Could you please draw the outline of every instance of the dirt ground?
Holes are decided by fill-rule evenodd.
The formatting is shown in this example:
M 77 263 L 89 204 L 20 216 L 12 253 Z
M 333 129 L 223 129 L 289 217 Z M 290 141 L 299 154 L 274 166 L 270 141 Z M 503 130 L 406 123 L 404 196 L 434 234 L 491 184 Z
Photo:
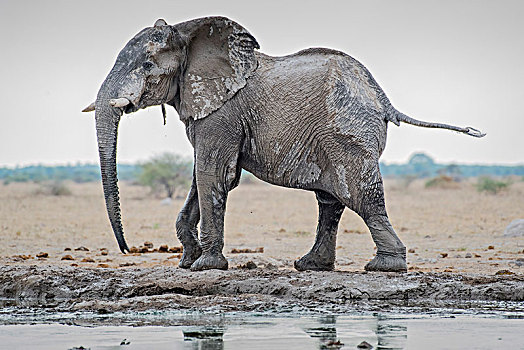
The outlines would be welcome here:
M 413 182 L 407 186 L 400 181 L 386 180 L 386 201 L 391 222 L 408 249 L 408 267 L 410 271 L 493 274 L 505 269 L 519 275 L 524 273 L 524 237 L 503 237 L 504 229 L 513 219 L 524 218 L 524 182 L 514 182 L 508 190 L 495 195 L 477 192 L 471 181 L 460 183 L 450 189 L 426 189 L 422 180 Z M 101 185 L 97 183 L 78 184 L 68 183 L 72 196 L 51 196 L 38 193 L 41 184 L 12 184 L 0 186 L 0 263 L 4 265 L 47 265 L 113 268 L 167 266 L 177 266 L 178 252 L 121 254 L 111 231 L 104 204 Z M 261 266 L 271 264 L 280 268 L 292 268 L 293 261 L 307 252 L 314 242 L 317 214 L 315 195 L 311 192 L 281 188 L 256 181 L 252 183 L 244 183 L 230 193 L 226 217 L 224 254 L 230 261 L 230 269 L 252 261 Z M 184 199 L 174 199 L 170 205 L 162 204 L 160 198 L 150 195 L 147 188 L 120 182 L 120 189 L 125 235 L 129 246 L 141 247 L 145 241 L 153 242 L 153 249 L 166 245 L 171 248 L 180 246 L 174 231 L 174 221 Z M 356 214 L 346 209 L 339 228 L 337 243 L 337 271 L 363 271 L 363 267 L 374 255 L 374 245 L 366 226 Z M 233 249 L 254 249 L 263 247 L 263 253 L 231 253 Z M 47 257 L 36 257 L 40 253 L 47 253 Z

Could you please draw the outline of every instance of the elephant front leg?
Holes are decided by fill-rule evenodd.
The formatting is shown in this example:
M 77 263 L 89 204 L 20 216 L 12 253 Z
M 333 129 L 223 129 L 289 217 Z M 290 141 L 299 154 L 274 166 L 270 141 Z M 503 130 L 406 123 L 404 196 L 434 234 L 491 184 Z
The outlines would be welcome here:
M 197 225 L 200 219 L 200 211 L 199 207 L 197 186 L 194 174 L 190 190 L 185 203 L 178 216 L 176 222 L 176 230 L 177 236 L 183 247 L 183 254 L 178 267 L 185 268 L 190 268 L 193 263 L 201 256 L 202 251 L 198 237 L 198 232 Z
M 339 202 L 336 198 L 324 192 L 319 192 L 316 193 L 319 209 L 319 217 L 315 242 L 311 250 L 304 256 L 293 264 L 298 271 L 310 270 L 333 270 L 335 262 L 335 252 L 337 228 L 345 206 Z
M 200 207 L 201 211 L 200 238 L 202 254 L 191 266 L 191 270 L 196 271 L 211 269 L 222 269 L 226 270 L 229 264 L 222 253 L 224 243 L 224 235 L 223 231 L 224 225 L 224 218 L 227 195 L 224 184 L 216 179 L 215 176 L 207 176 L 204 174 L 197 174 Z

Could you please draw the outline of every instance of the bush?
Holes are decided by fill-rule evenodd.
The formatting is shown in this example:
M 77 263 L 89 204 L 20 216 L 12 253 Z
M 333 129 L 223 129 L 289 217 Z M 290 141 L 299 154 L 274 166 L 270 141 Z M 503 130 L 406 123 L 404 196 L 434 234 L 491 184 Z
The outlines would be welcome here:
M 46 183 L 42 185 L 37 189 L 35 190 L 34 194 L 39 195 L 63 196 L 68 196 L 72 194 L 72 191 L 61 181 L 55 181 L 50 183 Z
M 450 176 L 444 175 L 440 175 L 438 176 L 433 178 L 429 180 L 425 183 L 425 187 L 428 188 L 436 188 L 449 189 L 456 188 L 458 187 L 458 183 Z
M 175 154 L 168 153 L 164 153 L 140 165 L 140 171 L 138 181 L 141 184 L 150 187 L 153 193 L 157 193 L 163 190 L 166 194 L 167 198 L 172 198 L 179 190 L 188 188 L 192 179 L 192 170 L 193 168 L 192 161 Z
M 495 194 L 506 188 L 510 185 L 510 181 L 499 181 L 494 179 L 490 177 L 483 176 L 478 178 L 476 186 L 478 192 L 487 192 Z

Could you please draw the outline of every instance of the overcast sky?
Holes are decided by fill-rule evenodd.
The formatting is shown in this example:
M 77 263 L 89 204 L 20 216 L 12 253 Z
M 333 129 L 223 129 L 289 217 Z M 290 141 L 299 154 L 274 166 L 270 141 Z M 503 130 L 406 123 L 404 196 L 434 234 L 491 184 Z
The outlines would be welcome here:
M 215 1 L 153 1 L 46 1 L 0 0 L 0 41 L 1 51 L 0 78 L 0 166 L 86 162 L 98 162 L 94 115 L 79 112 L 94 100 L 101 83 L 111 68 L 120 49 L 138 32 L 163 17 L 170 24 L 202 16 L 219 15 L 230 17 L 248 29 L 259 41 L 262 52 L 273 55 L 285 55 L 304 48 L 322 46 L 342 50 L 362 62 L 374 76 L 396 108 L 414 118 L 475 127 L 487 133 L 486 138 L 478 139 L 446 131 L 419 128 L 404 124 L 399 128 L 390 123 L 387 146 L 381 160 L 388 162 L 405 162 L 413 152 L 425 152 L 440 162 L 524 164 L 524 39 L 523 1 L 326 1 Z M 119 128 L 118 162 L 134 162 L 168 150 L 190 156 L 192 150 L 175 110 L 169 107 L 167 125 L 163 127 L 160 107 L 153 107 L 124 117 Z

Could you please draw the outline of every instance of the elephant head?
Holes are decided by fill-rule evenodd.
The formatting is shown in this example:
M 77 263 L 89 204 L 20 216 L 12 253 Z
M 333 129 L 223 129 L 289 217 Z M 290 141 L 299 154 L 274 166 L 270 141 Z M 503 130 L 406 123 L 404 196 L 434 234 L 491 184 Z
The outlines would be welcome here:
M 168 104 L 174 106 L 183 122 L 204 118 L 219 108 L 240 89 L 245 86 L 246 80 L 258 66 L 254 51 L 259 46 L 255 39 L 240 25 L 226 18 L 220 17 L 207 17 L 186 22 L 171 26 L 161 19 L 157 20 L 153 27 L 145 28 L 127 43 L 119 54 L 113 67 L 98 92 L 96 101 L 83 111 L 95 111 L 96 127 L 103 188 L 109 218 L 121 252 L 129 251 L 123 235 L 117 180 L 116 161 L 117 133 L 119 122 L 123 113 L 130 113 L 149 106 Z

